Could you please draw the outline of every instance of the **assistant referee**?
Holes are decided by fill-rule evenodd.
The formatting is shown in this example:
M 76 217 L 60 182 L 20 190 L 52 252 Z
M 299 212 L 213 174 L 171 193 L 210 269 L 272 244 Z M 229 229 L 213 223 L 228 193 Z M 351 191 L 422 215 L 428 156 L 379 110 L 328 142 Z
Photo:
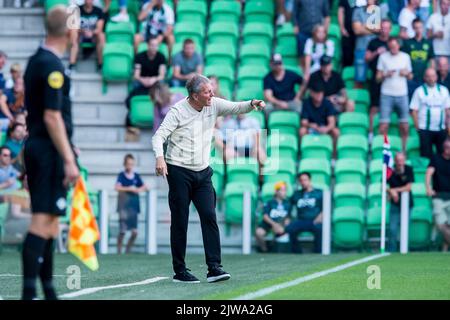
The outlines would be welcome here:
M 266 104 L 261 100 L 254 100 L 243 102 L 232 102 L 214 97 L 212 87 L 209 79 L 201 75 L 194 75 L 186 84 L 188 97 L 172 106 L 163 122 L 153 137 L 153 147 L 156 158 L 156 173 L 167 177 L 169 188 L 169 205 L 171 213 L 171 220 L 170 237 L 173 267 L 175 274 L 172 281 L 179 282 L 196 283 L 200 282 L 186 267 L 185 260 L 189 207 L 192 200 L 199 214 L 208 269 L 207 282 L 215 282 L 229 279 L 230 275 L 222 269 L 220 239 L 215 210 L 216 202 L 216 195 L 211 180 L 213 171 L 209 165 L 209 161 L 213 131 L 217 117 L 234 114 L 247 113 L 255 109 L 262 109 Z M 163 152 L 163 144 L 168 141 L 165 160 Z
M 56 300 L 57 296 L 52 282 L 53 266 L 53 251 L 54 239 L 58 234 L 58 217 L 66 214 L 66 204 L 67 188 L 75 182 L 79 175 L 74 153 L 70 141 L 72 130 L 71 101 L 69 97 L 70 85 L 70 80 L 60 59 L 66 50 L 69 38 L 69 31 L 67 27 L 67 15 L 65 6 L 57 6 L 48 12 L 45 22 L 47 34 L 45 41 L 29 60 L 24 77 L 25 89 L 25 104 L 28 110 L 27 123 L 29 135 L 24 148 L 24 157 L 33 214 L 30 226 L 23 245 L 22 259 L 23 267 L 23 289 L 22 300 L 36 299 L 36 279 L 39 274 L 46 300 Z

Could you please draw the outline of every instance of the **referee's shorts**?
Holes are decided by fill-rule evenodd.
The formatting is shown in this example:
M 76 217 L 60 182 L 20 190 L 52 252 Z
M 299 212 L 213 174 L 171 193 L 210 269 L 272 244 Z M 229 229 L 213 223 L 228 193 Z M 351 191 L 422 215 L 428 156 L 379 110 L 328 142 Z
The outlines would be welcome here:
M 64 174 L 64 168 L 63 161 L 50 139 L 34 137 L 25 141 L 24 157 L 27 179 L 30 195 L 32 213 L 44 213 L 59 216 L 65 216 L 67 205 L 67 188 L 63 186 Z

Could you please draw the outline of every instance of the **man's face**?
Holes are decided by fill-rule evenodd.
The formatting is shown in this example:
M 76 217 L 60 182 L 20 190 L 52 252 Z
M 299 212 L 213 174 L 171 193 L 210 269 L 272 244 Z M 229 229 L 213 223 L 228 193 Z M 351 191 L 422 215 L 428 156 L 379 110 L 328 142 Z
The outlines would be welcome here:
M 423 35 L 423 23 L 421 22 L 417 22 L 413 24 L 413 28 L 415 32 L 416 36 L 419 35 Z
M 321 68 L 321 72 L 325 75 L 330 75 L 332 72 L 332 64 L 330 63 L 331 64 L 322 65 Z
M 133 169 L 135 165 L 135 161 L 132 159 L 130 158 L 126 160 L 125 165 L 125 169 L 127 172 L 131 172 Z
M 195 51 L 195 44 L 191 43 L 187 43 L 189 44 L 185 44 L 183 48 L 183 52 L 186 57 L 192 57 Z
M 7 166 L 10 165 L 11 161 L 11 154 L 10 150 L 5 149 L 4 148 L 0 154 L 0 161 L 3 166 Z
M 402 153 L 398 153 L 395 157 L 395 163 L 396 167 L 401 168 L 403 168 L 405 165 L 405 157 Z
M 394 55 L 398 53 L 400 48 L 398 41 L 394 40 L 390 40 L 388 44 L 389 50 L 391 53 L 392 54 Z
M 281 199 L 283 200 L 286 199 L 287 193 L 286 187 L 284 184 L 281 188 L 276 191 L 277 196 Z
M 157 53 L 158 49 L 158 41 L 155 39 L 153 39 L 149 41 L 148 46 L 148 53 L 151 55 L 153 55 Z
M 443 148 L 443 153 L 444 157 L 448 159 L 449 157 L 450 159 L 450 140 L 446 140 L 444 143 Z
M 448 59 L 445 57 L 440 57 L 438 61 L 438 69 L 440 73 L 447 73 L 449 70 L 449 66 Z
M 447 15 L 447 14 L 449 10 L 450 5 L 450 1 L 448 0 L 442 0 L 440 6 L 441 10 L 441 14 L 443 15 Z
M 430 86 L 434 86 L 436 84 L 437 80 L 437 74 L 435 70 L 433 69 L 427 69 L 425 73 L 424 78 L 425 82 Z
M 201 89 L 199 93 L 194 93 L 193 96 L 194 99 L 199 105 L 204 106 L 210 106 L 211 104 L 212 98 L 214 95 L 213 89 L 211 85 L 212 84 L 206 83 L 201 87 Z
M 311 181 L 309 177 L 305 174 L 302 174 L 299 178 L 299 182 L 303 190 L 304 189 L 309 189 L 309 188 L 311 185 Z
M 322 91 L 317 92 L 312 90 L 310 90 L 310 95 L 312 99 L 312 100 L 316 106 L 320 106 L 321 105 L 324 98 L 324 92 Z
M 163 5 L 164 1 L 165 0 L 153 0 L 155 4 L 157 7 L 161 7 Z
M 12 135 L 13 139 L 18 140 L 20 141 L 24 139 L 26 135 L 26 131 L 24 126 L 17 126 L 13 132 Z
M 273 72 L 278 73 L 282 71 L 283 69 L 283 64 L 281 63 L 273 63 L 273 61 L 270 65 Z
M 88 5 L 86 6 L 91 7 L 93 4 L 93 0 L 85 0 L 85 5 Z
M 387 21 L 383 21 L 381 24 L 381 31 L 380 29 L 381 36 L 385 37 L 389 37 L 391 30 L 391 23 Z
M 411 3 L 414 8 L 418 8 L 420 5 L 420 0 L 411 0 Z

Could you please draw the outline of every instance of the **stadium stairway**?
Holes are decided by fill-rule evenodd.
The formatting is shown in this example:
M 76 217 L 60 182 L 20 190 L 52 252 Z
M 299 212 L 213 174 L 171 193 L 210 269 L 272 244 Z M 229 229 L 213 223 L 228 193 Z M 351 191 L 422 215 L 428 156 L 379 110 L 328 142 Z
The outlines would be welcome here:
M 126 114 L 126 109 L 124 103 L 127 93 L 127 83 L 109 83 L 107 93 L 102 94 L 102 82 L 101 75 L 95 71 L 95 59 L 93 54 L 88 60 L 79 60 L 76 71 L 71 76 L 74 126 L 74 134 L 73 141 L 80 150 L 80 162 L 89 171 L 89 182 L 93 189 L 98 190 L 105 189 L 109 191 L 110 225 L 110 249 L 114 252 L 118 215 L 114 212 L 117 201 L 117 195 L 113 190 L 117 174 L 123 169 L 122 163 L 125 154 L 130 153 L 135 156 L 137 164 L 137 170 L 148 185 L 159 190 L 158 205 L 158 243 L 160 252 L 170 252 L 169 241 L 169 228 L 170 216 L 167 201 L 167 183 L 154 175 L 154 157 L 151 146 L 151 132 L 147 130 L 141 131 L 139 142 L 125 142 L 125 128 L 124 121 Z M 42 8 L 25 9 L 1 8 L 0 13 L 0 49 L 6 52 L 9 58 L 3 72 L 9 73 L 10 65 L 14 63 L 20 63 L 24 71 L 28 59 L 44 38 L 44 12 Z M 224 252 L 238 253 L 242 242 L 241 233 L 241 227 L 237 225 L 225 230 L 224 217 L 220 212 L 218 218 Z M 202 252 L 203 246 L 198 215 L 194 213 L 191 217 L 188 234 L 189 242 L 189 251 Z M 145 238 L 144 223 L 145 214 L 140 214 L 140 230 L 137 245 L 143 249 L 143 243 Z M 68 56 L 66 55 L 63 62 L 68 63 Z

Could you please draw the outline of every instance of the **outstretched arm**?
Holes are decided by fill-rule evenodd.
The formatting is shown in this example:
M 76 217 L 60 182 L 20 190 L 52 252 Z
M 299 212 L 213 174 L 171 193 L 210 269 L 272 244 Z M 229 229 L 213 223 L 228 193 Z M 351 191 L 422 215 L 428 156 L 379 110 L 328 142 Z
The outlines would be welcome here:
M 261 100 L 254 99 L 249 101 L 237 102 L 233 102 L 218 98 L 215 99 L 217 110 L 217 115 L 220 116 L 247 113 L 253 110 L 262 110 L 265 106 L 265 102 Z

